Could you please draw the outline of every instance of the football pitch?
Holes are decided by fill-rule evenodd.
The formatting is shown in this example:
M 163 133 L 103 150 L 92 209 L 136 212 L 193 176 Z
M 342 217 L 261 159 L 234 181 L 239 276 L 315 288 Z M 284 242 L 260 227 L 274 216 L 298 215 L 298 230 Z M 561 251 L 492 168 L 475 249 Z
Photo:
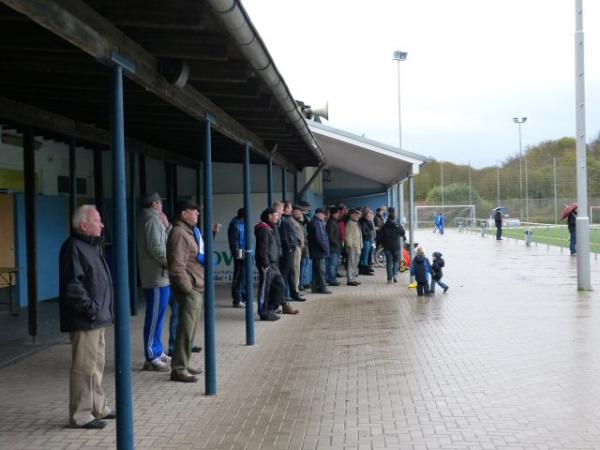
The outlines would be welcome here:
M 532 234 L 532 241 L 542 244 L 546 244 L 564 247 L 569 247 L 569 234 L 566 226 L 546 225 L 537 225 L 528 227 Z M 525 235 L 526 227 L 516 227 L 514 228 L 503 228 L 503 237 L 515 239 L 525 240 Z M 591 253 L 600 253 L 600 228 L 594 226 L 590 228 Z M 495 227 L 492 227 L 487 230 L 489 234 L 495 235 L 496 231 Z

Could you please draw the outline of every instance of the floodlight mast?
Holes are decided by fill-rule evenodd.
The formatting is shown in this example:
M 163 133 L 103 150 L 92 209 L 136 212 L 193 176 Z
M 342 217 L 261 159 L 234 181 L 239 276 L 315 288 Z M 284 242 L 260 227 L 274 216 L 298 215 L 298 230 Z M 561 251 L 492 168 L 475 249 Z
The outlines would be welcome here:
M 520 120 L 517 116 L 512 119 L 514 123 L 518 124 L 519 136 L 519 162 L 520 176 L 519 180 L 520 192 L 520 202 L 521 210 L 520 215 L 521 221 L 523 216 L 522 205 L 523 194 L 522 177 L 522 162 L 523 158 L 522 151 L 522 134 L 521 125 L 527 121 L 527 117 L 522 117 Z M 528 176 L 527 163 L 527 159 L 525 156 L 525 196 L 526 208 L 525 221 L 528 222 L 529 220 L 528 195 Z

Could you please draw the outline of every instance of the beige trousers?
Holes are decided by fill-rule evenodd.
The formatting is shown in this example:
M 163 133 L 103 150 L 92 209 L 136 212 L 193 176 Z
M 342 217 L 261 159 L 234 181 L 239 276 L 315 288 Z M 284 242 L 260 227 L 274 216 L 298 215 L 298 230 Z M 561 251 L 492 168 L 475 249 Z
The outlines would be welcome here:
M 191 355 L 191 351 L 202 313 L 203 297 L 203 293 L 194 289 L 188 294 L 184 294 L 174 290 L 175 300 L 179 305 L 179 319 L 177 329 L 175 347 L 171 368 L 173 372 L 182 373 L 186 373 L 190 363 Z
M 79 427 L 91 421 L 95 418 L 102 418 L 109 414 L 111 410 L 106 403 L 105 395 L 102 389 L 102 382 L 105 360 L 105 341 L 104 337 L 105 327 L 93 330 L 72 332 L 70 336 L 72 348 L 72 362 L 70 374 L 69 408 L 70 424 Z
M 295 279 L 294 279 L 296 291 L 297 293 L 298 291 L 300 275 L 301 259 L 302 251 L 298 246 L 295 250 L 294 259 L 294 271 Z

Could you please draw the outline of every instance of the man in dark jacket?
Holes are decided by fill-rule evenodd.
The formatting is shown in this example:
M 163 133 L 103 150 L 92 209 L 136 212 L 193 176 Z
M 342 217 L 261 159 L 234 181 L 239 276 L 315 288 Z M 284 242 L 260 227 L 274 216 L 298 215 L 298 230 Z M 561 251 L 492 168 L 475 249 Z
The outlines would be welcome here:
M 497 229 L 496 234 L 496 240 L 502 240 L 502 214 L 501 209 L 496 209 L 495 216 L 494 214 L 495 225 Z
M 277 226 L 279 219 L 279 213 L 273 208 L 267 208 L 261 215 L 261 221 L 255 226 L 254 231 L 256 241 L 255 260 L 259 275 L 259 291 L 257 304 L 258 308 L 258 313 L 261 320 L 270 321 L 277 321 L 279 318 L 275 312 L 284 301 L 285 284 L 279 269 L 279 259 L 280 247 L 274 232 Z
M 576 255 L 576 229 L 577 207 L 569 214 L 567 222 L 569 234 L 570 234 L 570 255 Z
M 245 272 L 244 268 L 245 242 L 245 211 L 243 207 L 237 210 L 237 215 L 231 221 L 228 227 L 228 238 L 229 246 L 233 260 L 234 265 L 231 289 L 231 293 L 233 301 L 233 307 L 242 309 L 245 305 L 244 301 L 245 287 Z
M 309 251 L 312 262 L 313 269 L 312 284 L 312 292 L 316 293 L 328 294 L 332 292 L 327 290 L 325 284 L 325 259 L 330 255 L 329 242 L 325 226 L 325 211 L 321 208 L 317 208 L 314 216 L 308 227 L 308 233 Z
M 280 268 L 286 287 L 286 298 L 296 301 L 304 301 L 305 299 L 300 296 L 295 283 L 295 277 L 294 263 L 295 253 L 298 246 L 298 240 L 294 226 L 292 214 L 292 202 L 284 202 L 282 214 L 279 227 L 280 238 L 281 238 L 282 253 L 280 261 Z
M 379 230 L 380 242 L 383 247 L 386 260 L 387 283 L 397 282 L 397 276 L 399 272 L 399 267 L 401 255 L 401 241 L 405 236 L 405 231 L 403 227 L 395 221 L 395 212 L 390 212 L 386 224 Z
M 336 279 L 337 269 L 341 262 L 341 257 L 343 249 L 341 232 L 338 224 L 340 215 L 339 209 L 333 206 L 330 210 L 330 216 L 326 225 L 326 229 L 329 242 L 329 248 L 330 254 L 327 260 L 326 271 L 326 281 L 331 286 L 340 286 Z
M 106 424 L 102 419 L 114 419 L 117 415 L 108 407 L 102 387 L 102 382 L 105 360 L 105 328 L 113 323 L 113 299 L 112 280 L 108 266 L 103 256 L 101 247 L 103 226 L 100 215 L 94 205 L 83 205 L 75 213 L 72 220 L 73 234 L 63 243 L 60 253 L 60 278 L 59 299 L 61 332 L 69 332 L 72 348 L 72 362 L 70 374 L 69 405 L 70 426 L 92 429 L 103 429 Z

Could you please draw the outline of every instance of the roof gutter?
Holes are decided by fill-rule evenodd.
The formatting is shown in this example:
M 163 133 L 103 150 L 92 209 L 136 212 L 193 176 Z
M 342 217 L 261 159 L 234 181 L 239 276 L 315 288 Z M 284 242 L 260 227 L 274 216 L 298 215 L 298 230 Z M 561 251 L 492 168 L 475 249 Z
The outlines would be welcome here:
M 318 159 L 321 165 L 326 163 L 325 155 L 310 130 L 305 119 L 299 111 L 291 94 L 261 38 L 251 22 L 241 3 L 237 0 L 206 0 L 211 8 L 235 42 L 242 53 L 248 60 L 256 72 L 272 91 L 280 106 L 305 142 Z

